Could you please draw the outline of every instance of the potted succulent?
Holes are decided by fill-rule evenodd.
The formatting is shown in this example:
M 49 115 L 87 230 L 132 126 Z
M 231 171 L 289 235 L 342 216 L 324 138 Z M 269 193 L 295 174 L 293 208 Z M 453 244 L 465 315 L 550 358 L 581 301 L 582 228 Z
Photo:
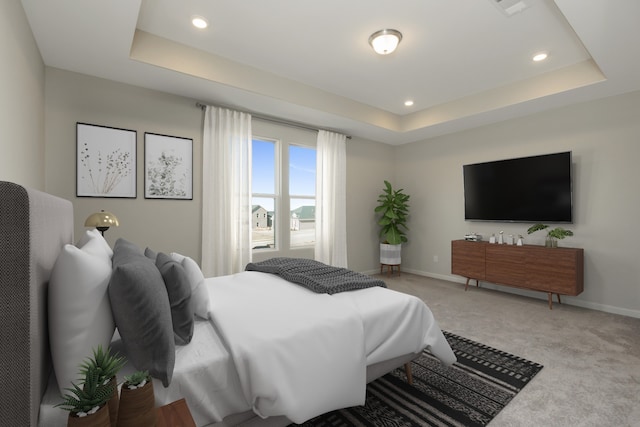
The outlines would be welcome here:
M 409 207 L 408 203 L 410 196 L 403 193 L 403 189 L 394 190 L 389 182 L 385 180 L 384 183 L 385 187 L 382 193 L 378 197 L 378 204 L 375 209 L 375 213 L 379 216 L 377 222 L 380 227 L 380 263 L 387 265 L 399 265 L 401 262 L 401 244 L 407 241 L 406 230 L 408 230 L 406 224 L 409 211 Z
M 80 374 L 86 377 L 89 370 L 94 368 L 99 375 L 99 381 L 104 384 L 109 383 L 112 388 L 112 395 L 108 402 L 111 426 L 115 427 L 117 419 L 119 403 L 119 399 L 117 387 L 117 379 L 116 375 L 126 362 L 125 358 L 111 354 L 110 348 L 107 348 L 105 352 L 100 344 L 93 352 L 93 357 L 84 362 L 80 367 Z
M 124 377 L 124 382 L 121 389 L 120 404 L 117 426 L 122 427 L 155 426 L 157 415 L 154 408 L 155 404 L 155 399 L 152 379 L 148 371 L 137 371 L 132 374 Z
M 573 236 L 573 231 L 565 229 L 561 227 L 556 227 L 556 228 L 549 230 L 545 242 L 545 246 L 553 248 L 557 247 L 557 241 L 569 236 Z M 548 225 L 539 223 L 532 226 L 528 228 L 527 233 L 531 234 L 537 231 L 549 228 Z
M 67 427 L 110 427 L 111 424 L 107 402 L 110 400 L 114 391 L 113 385 L 109 382 L 105 383 L 101 377 L 101 373 L 96 366 L 90 365 L 84 371 L 84 376 L 79 386 L 72 382 L 72 388 L 66 388 L 70 392 L 63 396 L 63 402 L 55 406 L 57 406 L 69 411 Z

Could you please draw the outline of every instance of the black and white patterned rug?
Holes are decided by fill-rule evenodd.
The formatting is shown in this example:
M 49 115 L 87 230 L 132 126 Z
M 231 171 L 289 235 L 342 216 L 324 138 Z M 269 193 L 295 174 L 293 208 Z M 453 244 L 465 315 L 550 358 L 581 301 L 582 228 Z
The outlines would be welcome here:
M 304 427 L 392 426 L 397 427 L 422 426 L 486 426 L 544 366 L 450 333 L 443 332 L 459 360 L 452 367 L 444 367 L 427 351 L 412 362 L 413 386 L 407 384 L 404 369 L 398 369 L 367 385 L 367 396 L 365 405 L 336 411 L 317 417 L 303 424 Z

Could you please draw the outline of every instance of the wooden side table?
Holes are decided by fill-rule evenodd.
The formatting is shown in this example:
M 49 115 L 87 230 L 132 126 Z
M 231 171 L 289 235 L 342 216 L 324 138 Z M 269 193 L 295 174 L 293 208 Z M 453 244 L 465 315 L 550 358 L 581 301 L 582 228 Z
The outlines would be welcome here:
M 193 419 L 185 399 L 184 398 L 158 408 L 157 409 L 157 422 L 156 427 L 196 427 L 195 421 Z

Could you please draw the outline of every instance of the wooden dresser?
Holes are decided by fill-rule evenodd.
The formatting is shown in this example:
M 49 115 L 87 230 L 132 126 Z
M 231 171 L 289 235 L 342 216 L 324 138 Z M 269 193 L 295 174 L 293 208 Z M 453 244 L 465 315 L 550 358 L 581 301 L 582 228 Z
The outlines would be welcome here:
M 531 245 L 522 246 L 460 240 L 454 240 L 451 244 L 451 273 L 468 278 L 464 290 L 468 290 L 469 280 L 483 281 L 525 289 L 544 292 L 548 293 L 549 308 L 552 309 L 552 295 L 556 294 L 559 303 L 561 295 L 579 295 L 583 290 L 583 263 L 584 251 L 580 248 L 567 248 L 563 247 L 553 248 Z

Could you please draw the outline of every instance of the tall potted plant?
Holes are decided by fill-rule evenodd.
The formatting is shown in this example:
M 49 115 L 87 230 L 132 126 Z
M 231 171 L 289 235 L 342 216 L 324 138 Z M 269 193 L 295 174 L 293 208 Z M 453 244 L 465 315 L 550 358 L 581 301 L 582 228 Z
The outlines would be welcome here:
M 408 228 L 406 224 L 409 211 L 409 205 L 408 203 L 410 196 L 403 193 L 403 189 L 394 190 L 391 184 L 385 180 L 383 192 L 378 196 L 377 205 L 375 212 L 378 216 L 377 222 L 380 227 L 379 235 L 381 240 L 380 247 L 380 263 L 387 265 L 401 265 L 401 244 L 408 241 L 406 234 Z

